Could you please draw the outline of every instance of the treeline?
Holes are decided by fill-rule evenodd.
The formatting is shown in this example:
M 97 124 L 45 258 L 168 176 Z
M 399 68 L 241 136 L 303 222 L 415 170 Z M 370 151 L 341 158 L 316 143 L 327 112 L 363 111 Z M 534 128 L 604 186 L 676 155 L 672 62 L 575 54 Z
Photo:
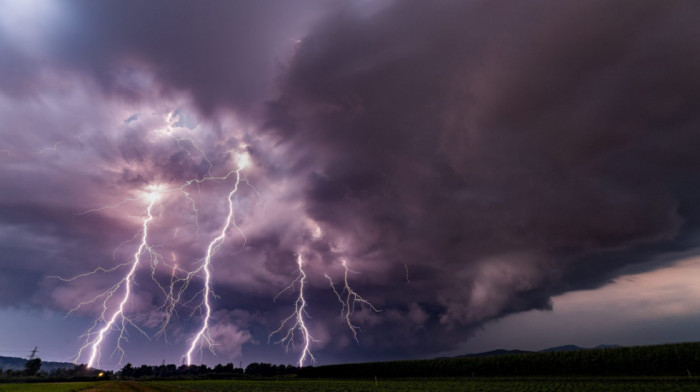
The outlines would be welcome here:
M 70 381 L 91 381 L 117 379 L 135 380 L 140 379 L 222 379 L 291 376 L 296 375 L 298 368 L 292 365 L 276 365 L 268 363 L 251 363 L 244 369 L 235 367 L 231 362 L 225 365 L 219 364 L 212 368 L 205 365 L 185 365 L 165 364 L 153 366 L 145 365 L 134 367 L 131 363 L 127 363 L 121 370 L 115 372 L 89 368 L 84 364 L 76 365 L 72 368 L 61 368 L 48 371 L 41 371 L 41 359 L 37 358 L 26 362 L 23 370 L 0 370 L 0 382 L 47 382 Z
M 354 378 L 459 377 L 522 376 L 526 377 L 535 376 L 678 376 L 687 377 L 700 375 L 700 343 L 685 343 L 651 346 L 629 347 L 518 354 L 489 357 L 451 358 L 438 359 L 365 363 L 300 368 L 297 376 L 311 378 Z
M 219 364 L 211 368 L 206 365 L 185 365 L 177 366 L 173 364 L 165 364 L 156 366 L 142 365 L 138 367 L 134 367 L 128 362 L 122 369 L 115 373 L 115 377 L 122 379 L 132 379 L 155 378 L 159 379 L 170 378 L 180 378 L 223 379 L 241 377 L 270 377 L 288 375 L 294 375 L 299 371 L 297 367 L 290 365 L 277 365 L 266 363 L 251 363 L 245 369 L 241 368 L 236 368 L 231 362 L 225 365 Z
M 40 370 L 42 363 L 41 359 L 36 358 L 26 362 L 23 370 L 4 370 L 0 369 L 0 382 L 43 382 L 66 381 L 90 381 L 102 379 L 109 379 L 113 377 L 113 372 L 107 372 L 96 369 L 92 369 L 83 364 L 75 366 L 71 368 L 55 368 L 48 371 Z
M 48 372 L 40 370 L 41 360 L 37 358 L 26 362 L 24 370 L 0 370 L 0 382 L 14 382 L 21 381 L 34 382 L 118 379 L 216 379 L 290 377 L 311 378 L 375 378 L 484 377 L 582 376 L 648 376 L 693 377 L 700 375 L 700 342 L 662 345 L 516 354 L 487 357 L 452 358 L 332 365 L 300 368 L 290 365 L 275 365 L 267 363 L 251 363 L 244 369 L 235 367 L 232 363 L 215 365 L 212 369 L 205 365 L 186 365 L 164 364 L 155 366 L 143 365 L 136 367 L 129 363 L 116 372 L 88 368 L 84 365 L 77 365 L 73 368 L 55 369 Z
M 25 368 L 28 359 L 13 357 L 0 356 L 0 371 L 13 370 L 21 370 Z M 75 365 L 73 363 L 65 362 L 43 361 L 41 363 L 41 371 L 49 372 L 55 369 L 66 368 L 71 368 Z

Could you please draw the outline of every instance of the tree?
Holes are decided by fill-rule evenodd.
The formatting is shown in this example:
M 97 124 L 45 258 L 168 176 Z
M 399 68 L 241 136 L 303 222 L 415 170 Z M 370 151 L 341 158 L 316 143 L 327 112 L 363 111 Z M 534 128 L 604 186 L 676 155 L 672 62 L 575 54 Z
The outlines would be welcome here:
M 121 377 L 124 378 L 128 378 L 132 377 L 133 373 L 134 373 L 134 369 L 131 363 L 127 363 L 121 370 Z
M 42 362 L 40 358 L 29 359 L 25 364 L 25 368 L 24 373 L 29 376 L 32 376 L 36 374 L 39 370 L 41 366 L 41 362 Z

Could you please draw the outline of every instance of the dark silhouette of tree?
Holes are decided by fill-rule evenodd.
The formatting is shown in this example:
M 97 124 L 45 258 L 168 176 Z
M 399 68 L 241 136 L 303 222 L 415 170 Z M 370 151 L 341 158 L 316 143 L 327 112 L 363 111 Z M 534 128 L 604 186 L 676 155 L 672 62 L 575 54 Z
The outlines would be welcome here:
M 197 368 L 195 375 L 196 374 L 204 374 L 209 373 L 211 369 L 206 366 L 208 365 L 202 364 Z
M 245 370 L 245 374 L 249 376 L 256 376 L 269 377 L 288 374 L 295 374 L 297 371 L 299 369 L 291 365 L 275 365 L 267 363 L 259 363 L 255 362 L 248 365 Z
M 147 377 L 153 375 L 153 368 L 150 366 L 144 364 L 139 367 L 140 368 L 135 368 L 132 376 L 135 378 Z
M 25 375 L 30 376 L 36 375 L 39 370 L 41 366 L 41 362 L 42 362 L 40 358 L 35 358 L 28 360 L 25 364 L 25 369 L 24 371 Z
M 126 378 L 130 378 L 132 377 L 134 373 L 134 369 L 131 363 L 128 363 L 121 369 L 120 374 L 121 372 L 121 377 Z

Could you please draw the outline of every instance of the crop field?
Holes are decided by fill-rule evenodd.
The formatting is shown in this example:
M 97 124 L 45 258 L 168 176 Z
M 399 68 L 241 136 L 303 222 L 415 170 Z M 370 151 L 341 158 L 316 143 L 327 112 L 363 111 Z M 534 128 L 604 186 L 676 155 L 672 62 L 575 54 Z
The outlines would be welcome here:
M 163 392 L 171 391 L 232 392 L 337 392 L 389 391 L 410 392 L 414 391 L 437 392 L 465 391 L 470 392 L 575 392 L 624 391 L 653 392 L 700 391 L 700 379 L 690 379 L 631 378 L 625 379 L 566 379 L 562 378 L 514 379 L 495 379 L 393 380 L 343 380 L 232 380 L 172 381 L 116 381 L 73 383 L 0 384 L 0 391 L 25 392 L 43 391 L 50 392 L 71 392 L 75 391 L 94 392 L 120 391 Z
M 0 392 L 45 392 L 43 391 L 52 392 L 71 392 L 84 391 L 88 390 L 96 385 L 101 385 L 101 383 L 91 382 L 64 382 L 60 383 L 36 383 L 0 384 Z

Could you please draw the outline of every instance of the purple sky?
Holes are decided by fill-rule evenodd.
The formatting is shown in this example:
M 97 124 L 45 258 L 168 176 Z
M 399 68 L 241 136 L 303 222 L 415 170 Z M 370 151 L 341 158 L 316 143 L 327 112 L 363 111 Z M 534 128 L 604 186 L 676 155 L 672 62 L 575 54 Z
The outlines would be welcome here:
M 221 230 L 234 180 L 209 180 L 180 189 L 187 181 L 226 175 L 244 155 L 252 160 L 233 199 L 236 223 L 212 260 L 214 292 L 210 333 L 217 356 L 204 349 L 195 353 L 195 363 L 297 362 L 304 344 L 299 329 L 289 350 L 267 338 L 294 309 L 299 287 L 275 297 L 297 278 L 297 254 L 304 260 L 306 311 L 303 317 L 313 339 L 309 347 L 319 363 L 428 357 L 501 348 L 539 349 L 562 344 L 647 344 L 700 339 L 700 294 L 695 283 L 700 277 L 700 154 L 700 31 L 697 1 L 408 1 L 97 1 L 0 0 L 0 355 L 22 356 L 37 344 L 44 360 L 73 360 L 90 335 L 83 335 L 100 316 L 104 297 L 89 302 L 123 279 L 138 247 L 151 189 L 162 189 L 153 206 L 147 241 L 153 252 L 142 255 L 128 305 L 124 363 L 179 363 L 202 322 L 203 271 L 194 274 L 162 335 L 169 283 L 200 266 L 209 243 Z M 380 311 L 358 304 L 348 319 L 359 328 L 356 343 L 328 279 L 343 296 L 344 261 L 350 269 L 349 286 Z M 118 368 L 117 330 L 111 330 L 102 344 L 100 366 Z M 117 307 L 125 287 L 120 285 L 106 304 Z

